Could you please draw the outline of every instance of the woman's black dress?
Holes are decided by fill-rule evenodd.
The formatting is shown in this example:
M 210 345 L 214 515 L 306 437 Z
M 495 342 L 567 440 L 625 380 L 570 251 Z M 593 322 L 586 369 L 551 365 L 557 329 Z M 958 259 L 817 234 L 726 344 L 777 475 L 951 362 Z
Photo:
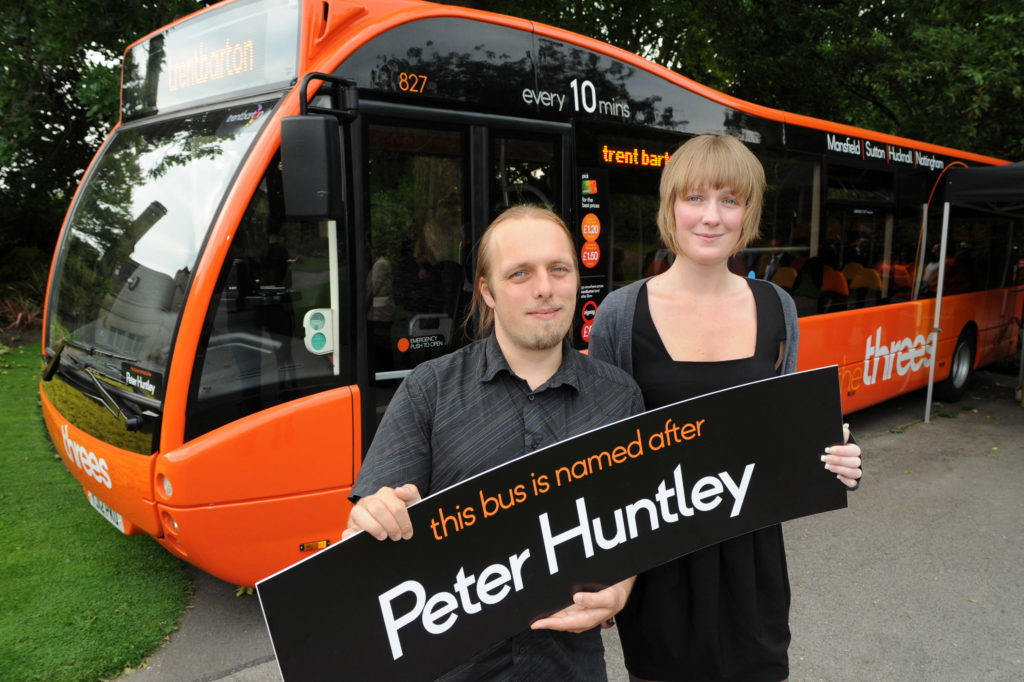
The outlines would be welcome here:
M 634 676 L 648 680 L 743 680 L 777 682 L 788 677 L 789 613 L 790 591 L 781 525 L 775 525 L 694 552 L 639 575 L 624 611 L 616 616 L 627 668 Z M 755 354 L 749 358 L 715 362 L 677 362 L 670 357 L 651 319 L 646 287 L 638 294 L 632 337 L 633 373 L 642 390 L 647 410 L 699 395 L 774 376 L 780 341 L 785 339 L 784 317 L 776 293 L 765 281 L 749 280 L 757 308 L 757 338 Z

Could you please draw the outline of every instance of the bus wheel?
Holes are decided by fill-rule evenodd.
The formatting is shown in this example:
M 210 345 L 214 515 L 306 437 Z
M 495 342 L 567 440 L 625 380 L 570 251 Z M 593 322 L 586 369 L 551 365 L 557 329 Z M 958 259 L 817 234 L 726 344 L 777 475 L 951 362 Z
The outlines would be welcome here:
M 948 378 L 936 386 L 935 394 L 938 400 L 945 402 L 958 402 L 964 394 L 972 372 L 975 352 L 974 345 L 974 336 L 967 328 L 961 332 L 954 349 L 950 363 L 950 373 Z

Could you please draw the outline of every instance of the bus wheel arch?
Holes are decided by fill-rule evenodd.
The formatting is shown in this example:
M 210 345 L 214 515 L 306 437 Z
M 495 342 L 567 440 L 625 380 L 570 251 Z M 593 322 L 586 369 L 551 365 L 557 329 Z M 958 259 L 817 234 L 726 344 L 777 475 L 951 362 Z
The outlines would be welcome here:
M 937 385 L 935 395 L 942 402 L 957 402 L 962 398 L 972 374 L 976 357 L 977 339 L 977 331 L 973 324 L 966 326 L 961 332 L 954 347 L 950 360 L 950 369 L 948 378 Z

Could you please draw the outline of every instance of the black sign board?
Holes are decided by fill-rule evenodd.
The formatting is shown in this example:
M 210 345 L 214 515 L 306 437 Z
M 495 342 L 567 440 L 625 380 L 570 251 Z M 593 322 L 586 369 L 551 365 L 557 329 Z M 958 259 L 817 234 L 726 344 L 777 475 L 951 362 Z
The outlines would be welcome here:
M 842 441 L 839 376 L 834 366 L 761 381 L 660 408 L 552 445 L 430 496 L 410 508 L 415 533 L 410 541 L 378 541 L 362 532 L 257 584 L 258 593 L 284 679 L 433 679 L 486 647 L 528 628 L 531 622 L 569 605 L 574 591 L 600 588 L 705 546 L 783 521 L 846 506 L 846 488 L 819 461 L 825 446 Z

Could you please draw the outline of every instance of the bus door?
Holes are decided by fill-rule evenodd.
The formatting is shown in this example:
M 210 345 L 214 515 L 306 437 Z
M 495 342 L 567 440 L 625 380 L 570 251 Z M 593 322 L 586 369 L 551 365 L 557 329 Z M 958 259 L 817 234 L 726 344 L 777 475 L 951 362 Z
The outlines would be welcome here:
M 895 295 L 906 301 L 910 298 L 910 279 L 905 266 L 913 261 L 916 233 L 910 237 L 910 246 L 903 245 L 904 238 L 897 235 L 895 220 L 895 181 L 893 173 L 876 171 L 853 166 L 829 164 L 827 172 L 824 225 L 820 233 L 819 253 L 824 263 L 842 274 L 848 289 L 847 307 L 851 309 L 867 307 L 887 302 Z M 893 270 L 894 256 L 906 259 L 898 273 Z
M 893 229 L 893 214 L 891 210 L 875 207 L 827 206 L 825 218 L 825 243 L 821 251 L 845 279 L 849 293 L 846 303 L 848 308 L 861 308 L 879 304 L 888 299 L 891 281 L 884 276 L 891 261 Z
M 341 293 L 331 300 L 332 261 L 344 264 L 345 234 L 331 235 L 327 221 L 299 220 L 284 217 L 278 156 L 268 166 L 241 220 L 222 271 L 201 338 L 186 420 L 186 441 L 257 412 L 309 395 L 351 384 L 349 329 L 346 319 L 349 306 L 348 269 L 340 267 Z M 327 311 L 338 307 L 340 323 L 332 336 L 332 353 L 322 355 L 309 347 L 304 321 L 317 311 Z
M 156 498 L 163 527 L 162 545 L 214 575 L 248 585 L 340 538 L 338 515 L 344 513 L 358 464 L 359 434 L 354 425 L 360 398 L 351 388 L 354 378 L 350 237 L 332 221 L 297 218 L 285 213 L 280 157 L 276 152 L 262 168 L 260 181 L 244 209 L 216 283 L 199 340 L 185 414 L 184 444 L 155 464 Z M 315 326 L 324 336 L 310 333 Z
M 463 326 L 472 296 L 476 245 L 484 229 L 505 207 L 523 203 L 542 204 L 560 212 L 565 204 L 563 139 L 535 123 L 509 124 L 509 119 L 494 120 L 453 113 L 396 107 L 362 100 L 359 135 L 363 142 L 363 206 L 356 209 L 365 235 L 365 335 L 367 371 L 362 380 L 370 390 L 363 390 L 363 448 L 367 448 L 386 409 L 402 380 L 421 362 L 447 354 L 473 340 Z

